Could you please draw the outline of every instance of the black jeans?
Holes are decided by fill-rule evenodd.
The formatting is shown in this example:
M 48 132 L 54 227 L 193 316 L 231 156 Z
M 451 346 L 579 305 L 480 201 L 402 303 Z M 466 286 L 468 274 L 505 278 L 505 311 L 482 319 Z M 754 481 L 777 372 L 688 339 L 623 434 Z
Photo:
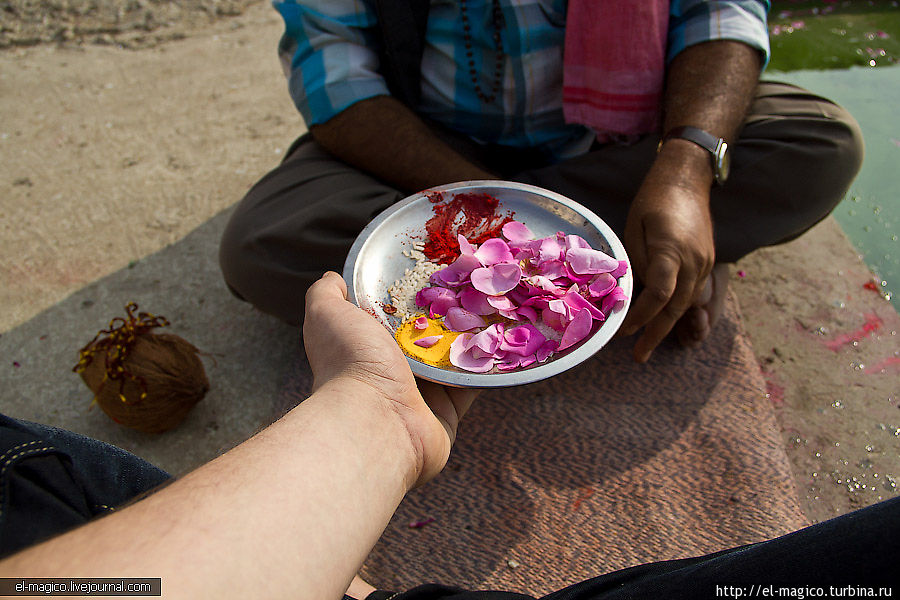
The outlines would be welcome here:
M 0 556 L 5 556 L 79 525 L 116 508 L 169 480 L 168 474 L 143 460 L 117 447 L 66 430 L 14 419 L 0 415 Z
M 651 563 L 610 573 L 575 584 L 544 597 L 548 600 L 604 599 L 692 599 L 750 597 L 771 598 L 888 597 L 895 586 L 900 597 L 900 497 L 892 499 L 770 541 L 740 547 L 697 558 Z M 0 416 L 0 555 L 6 555 L 69 529 L 128 502 L 169 480 L 169 475 L 137 457 L 113 446 L 67 431 Z M 430 599 L 463 600 L 526 600 L 532 596 L 503 591 L 469 591 L 442 585 L 428 584 L 397 594 L 381 591 L 373 593 L 371 599 L 418 600 Z
M 542 600 L 624 600 L 628 599 L 697 600 L 720 598 L 774 598 L 897 597 L 900 593 L 900 496 L 772 540 L 727 550 L 701 557 L 651 563 L 625 569 L 580 582 L 546 596 Z M 377 591 L 368 600 L 531 600 L 533 596 L 499 591 L 468 591 L 441 585 L 423 585 L 399 594 Z

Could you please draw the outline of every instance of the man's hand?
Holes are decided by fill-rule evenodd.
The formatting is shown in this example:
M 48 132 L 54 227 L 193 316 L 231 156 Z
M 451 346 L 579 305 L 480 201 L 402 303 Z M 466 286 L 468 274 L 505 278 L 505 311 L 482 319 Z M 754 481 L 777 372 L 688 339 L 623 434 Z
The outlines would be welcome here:
M 713 175 L 709 153 L 692 142 L 673 138 L 664 144 L 632 204 L 626 225 L 624 241 L 637 274 L 646 287 L 633 305 L 622 328 L 623 335 L 645 328 L 634 349 L 635 360 L 644 362 L 682 316 L 698 299 L 710 282 L 709 276 L 715 260 L 709 198 Z M 732 144 L 749 105 L 758 80 L 761 54 L 753 48 L 738 41 L 719 40 L 693 45 L 678 54 L 669 66 L 666 80 L 664 132 L 681 125 L 698 127 Z
M 346 300 L 347 289 L 342 277 L 330 271 L 311 287 L 306 298 L 306 317 L 303 330 L 306 349 L 315 379 L 314 391 L 325 387 L 370 395 L 374 401 L 384 402 L 386 408 L 399 416 L 409 434 L 420 461 L 416 483 L 420 485 L 438 473 L 447 461 L 459 421 L 477 395 L 477 390 L 448 388 L 429 382 L 415 380 L 403 354 L 387 330 L 375 319 Z
M 708 156 L 699 148 L 700 154 L 686 158 L 680 153 L 695 153 L 692 148 L 686 146 L 670 150 L 666 147 L 644 182 L 629 212 L 624 240 L 637 275 L 645 286 L 629 312 L 622 329 L 627 336 L 645 327 L 634 348 L 635 361 L 645 362 L 686 311 L 694 304 L 706 285 L 715 260 L 713 226 L 709 209 L 709 189 L 711 174 Z M 687 175 L 689 170 L 679 165 L 692 165 L 699 172 L 695 179 Z M 710 173 L 703 177 L 703 168 Z M 672 140 L 667 146 L 681 141 Z

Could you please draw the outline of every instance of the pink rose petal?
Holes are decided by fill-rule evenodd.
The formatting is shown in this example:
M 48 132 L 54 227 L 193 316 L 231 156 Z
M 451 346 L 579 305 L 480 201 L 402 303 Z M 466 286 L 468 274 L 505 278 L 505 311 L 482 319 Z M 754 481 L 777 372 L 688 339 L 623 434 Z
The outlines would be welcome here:
M 499 349 L 522 356 L 527 356 L 535 353 L 542 345 L 546 340 L 545 336 L 533 325 L 529 324 L 524 324 L 505 331 Z
M 479 327 L 484 327 L 486 324 L 482 317 L 462 308 L 456 307 L 452 307 L 448 309 L 444 323 L 450 331 L 458 332 L 467 331 Z
M 466 344 L 466 349 L 480 349 L 485 355 L 493 355 L 498 349 L 503 336 L 504 327 L 500 324 L 494 324 L 471 336 L 470 340 Z
M 589 311 L 584 309 L 576 314 L 565 330 L 559 344 L 558 351 L 564 350 L 583 340 L 591 331 L 593 320 Z
M 558 313 L 548 309 L 544 309 L 542 312 L 542 322 L 547 326 L 561 333 L 565 330 L 564 316 Z
M 538 295 L 544 292 L 548 292 L 553 295 L 560 296 L 566 292 L 554 283 L 548 278 L 542 275 L 534 275 L 523 280 L 530 295 Z
M 594 274 L 613 271 L 619 267 L 619 262 L 614 258 L 600 251 L 587 248 L 571 248 L 566 253 L 566 261 L 570 264 L 573 271 L 578 274 Z
M 435 345 L 439 340 L 443 338 L 443 335 L 434 335 L 432 336 L 426 336 L 418 339 L 413 342 L 415 346 L 416 345 L 425 348 L 429 348 Z
M 525 224 L 517 221 L 511 221 L 502 226 L 502 233 L 510 242 L 525 242 L 533 239 L 534 235 Z
M 420 330 L 426 329 L 428 325 L 428 318 L 423 315 L 415 319 L 414 324 L 415 329 Z
M 592 249 L 589 243 L 581 237 L 573 234 L 574 235 L 568 235 L 565 237 L 566 245 L 567 250 L 575 248 L 588 249 Z
M 494 308 L 501 311 L 511 311 L 517 308 L 511 299 L 506 296 L 487 296 L 486 299 L 487 303 Z
M 521 306 L 515 311 L 519 316 L 527 319 L 533 323 L 536 323 L 538 319 L 538 315 L 536 309 L 531 306 Z
M 486 267 L 500 263 L 508 262 L 512 262 L 514 259 L 509 247 L 503 240 L 496 238 L 486 240 L 475 252 L 474 256 L 480 261 L 481 265 Z
M 491 370 L 494 365 L 494 357 L 486 354 L 478 358 L 473 356 L 472 349 L 469 345 L 474 335 L 465 333 L 456 338 L 451 344 L 449 353 L 450 363 L 461 369 L 473 372 L 483 373 Z
M 548 260 L 539 264 L 539 274 L 549 279 L 554 280 L 563 277 L 569 276 L 567 266 L 565 262 L 561 260 Z
M 617 285 L 616 278 L 609 273 L 603 273 L 597 275 L 591 282 L 588 287 L 589 294 L 594 297 L 600 297 L 604 296 L 614 289 Z
M 617 268 L 610 272 L 613 277 L 617 279 L 622 276 L 627 272 L 628 265 L 627 261 L 620 260 Z
M 513 289 L 518 285 L 522 272 L 521 268 L 518 264 L 502 263 L 486 267 L 481 267 L 472 271 L 471 276 L 471 282 L 473 287 L 477 290 L 489 295 L 501 295 Z
M 585 309 L 587 309 L 593 319 L 596 319 L 602 321 L 606 318 L 605 314 L 597 307 L 578 293 L 570 290 L 563 298 L 563 300 L 572 310 L 573 314 Z
M 448 299 L 456 296 L 453 291 L 443 287 L 427 287 L 417 292 L 415 300 L 417 306 L 423 307 L 429 305 L 439 299 L 443 298 Z
M 624 304 L 628 297 L 622 289 L 622 288 L 618 286 L 603 298 L 601 305 L 601 309 L 604 314 L 609 315 L 613 312 L 620 309 Z
M 456 295 L 451 292 L 451 296 L 442 296 L 438 298 L 433 302 L 431 304 L 429 308 L 429 316 L 433 318 L 437 316 L 442 316 L 446 315 L 449 309 L 459 305 Z
M 535 352 L 535 357 L 538 362 L 543 362 L 558 349 L 558 342 L 552 340 L 548 340 L 542 344 L 542 346 Z
M 540 262 L 562 260 L 564 256 L 565 249 L 558 239 L 551 237 L 540 239 L 540 248 L 538 256 Z
M 474 255 L 476 251 L 475 246 L 468 242 L 464 236 L 458 234 L 457 239 L 460 247 L 461 255 Z
M 493 314 L 497 311 L 487 301 L 487 295 L 471 287 L 467 286 L 462 289 L 458 296 L 460 303 L 466 310 L 477 315 L 488 315 Z
M 438 271 L 432 275 L 432 277 L 447 285 L 455 286 L 466 282 L 469 278 L 472 271 L 480 266 L 479 261 L 472 255 L 467 255 L 463 254 L 447 267 Z

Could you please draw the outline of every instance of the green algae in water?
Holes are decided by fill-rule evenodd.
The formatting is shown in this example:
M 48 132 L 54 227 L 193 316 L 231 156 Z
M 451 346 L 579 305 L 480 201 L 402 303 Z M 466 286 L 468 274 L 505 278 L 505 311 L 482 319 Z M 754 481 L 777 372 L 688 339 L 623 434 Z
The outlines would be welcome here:
M 789 71 L 805 69 L 842 69 L 854 66 L 881 67 L 900 63 L 900 3 L 896 0 L 845 0 L 809 2 L 781 0 L 773 2 L 769 17 L 769 29 L 772 52 L 770 68 L 779 71 Z

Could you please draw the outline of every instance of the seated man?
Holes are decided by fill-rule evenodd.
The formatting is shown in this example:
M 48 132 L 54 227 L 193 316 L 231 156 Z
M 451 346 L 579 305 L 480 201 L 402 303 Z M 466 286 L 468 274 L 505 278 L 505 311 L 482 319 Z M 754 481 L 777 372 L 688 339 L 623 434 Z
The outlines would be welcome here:
M 859 127 L 843 108 L 794 86 L 757 81 L 768 55 L 765 0 L 623 2 L 471 0 L 432 3 L 425 0 L 300 0 L 275 3 L 287 25 L 280 47 L 292 96 L 311 132 L 295 142 L 283 163 L 259 182 L 238 205 L 224 234 L 219 257 L 227 284 L 240 297 L 289 322 L 296 322 L 295 302 L 325 269 L 340 270 L 355 237 L 376 214 L 412 192 L 457 181 L 502 178 L 536 185 L 558 192 L 592 209 L 622 237 L 642 286 L 622 330 L 626 335 L 644 329 L 634 348 L 635 359 L 644 362 L 673 327 L 684 345 L 698 344 L 707 336 L 720 311 L 727 286 L 727 265 L 757 248 L 791 240 L 828 215 L 844 195 L 861 164 L 863 149 Z

